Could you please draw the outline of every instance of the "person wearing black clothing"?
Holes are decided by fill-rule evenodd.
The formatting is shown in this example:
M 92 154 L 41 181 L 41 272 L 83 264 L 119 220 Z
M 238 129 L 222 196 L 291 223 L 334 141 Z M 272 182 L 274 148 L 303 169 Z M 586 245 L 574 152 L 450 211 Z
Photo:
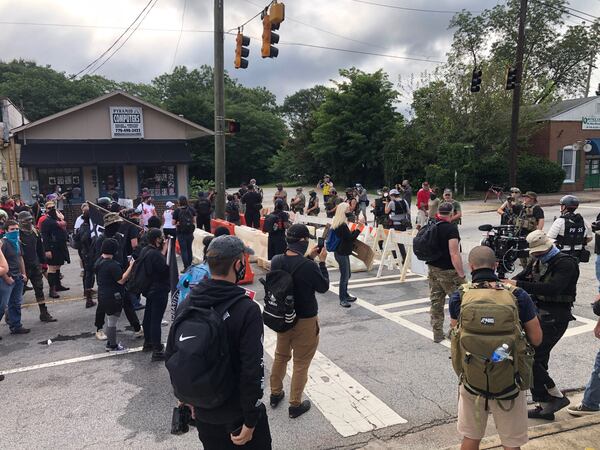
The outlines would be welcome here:
M 170 285 L 169 267 L 166 262 L 166 255 L 168 246 L 161 229 L 152 229 L 147 232 L 148 245 L 141 251 L 140 258 L 144 257 L 144 267 L 146 274 L 152 281 L 148 289 L 144 294 L 146 298 L 146 306 L 143 319 L 144 340 L 143 351 L 153 351 L 151 361 L 164 361 L 164 350 L 161 339 L 161 324 L 168 300 Z
M 530 294 L 536 304 L 543 333 L 542 343 L 536 348 L 533 366 L 533 386 L 531 390 L 533 401 L 538 402 L 538 406 L 528 412 L 529 418 L 538 418 L 548 420 L 554 420 L 554 413 L 568 405 L 569 401 L 560 391 L 548 372 L 548 365 L 551 351 L 565 333 L 571 320 L 575 320 L 571 313 L 572 308 L 576 298 L 576 289 L 579 276 L 578 262 L 574 257 L 560 252 L 557 248 L 542 230 L 536 230 L 527 236 L 530 254 L 533 258 L 525 270 L 516 276 L 514 280 L 505 281 L 525 290 Z
M 56 319 L 51 316 L 45 303 L 43 280 L 41 265 L 45 260 L 43 244 L 41 238 L 37 229 L 33 227 L 33 217 L 29 211 L 22 211 L 18 214 L 19 228 L 19 237 L 21 244 L 22 254 L 27 278 L 31 281 L 40 312 L 40 321 L 45 322 L 56 322 Z
M 242 203 L 246 205 L 246 210 L 245 214 L 246 226 L 252 227 L 256 229 L 260 229 L 260 211 L 262 208 L 262 196 L 257 192 L 254 184 L 250 184 L 248 187 L 248 191 L 241 199 Z
M 198 229 L 203 229 L 210 233 L 211 231 L 211 217 L 212 209 L 210 200 L 204 192 L 198 192 L 198 198 L 194 204 L 194 208 L 196 213 L 196 224 Z
M 358 228 L 352 232 L 349 229 L 347 222 L 353 220 L 354 213 L 349 210 L 349 203 L 341 203 L 336 209 L 330 233 L 335 233 L 340 240 L 339 244 L 334 252 L 334 256 L 339 266 L 340 273 L 339 294 L 340 306 L 347 308 L 351 306 L 351 302 L 355 302 L 356 298 L 348 294 L 348 282 L 351 276 L 350 256 L 352 252 L 354 244 L 360 232 Z
M 194 218 L 196 215 L 196 211 L 188 205 L 187 197 L 183 196 L 179 196 L 179 207 L 174 211 L 172 221 L 176 227 L 177 237 L 181 253 L 181 257 L 184 267 L 182 273 L 191 265 L 192 259 L 192 252 L 193 234 L 195 229 L 194 222 Z
M 302 393 L 307 381 L 307 376 L 310 365 L 318 346 L 319 338 L 318 304 L 314 292 L 325 293 L 329 290 L 329 277 L 325 262 L 327 253 L 325 248 L 314 247 L 310 252 L 308 259 L 304 256 L 307 252 L 310 234 L 308 228 L 301 224 L 295 224 L 288 229 L 287 238 L 287 251 L 282 255 L 277 255 L 271 262 L 271 270 L 284 270 L 293 274 L 294 294 L 294 306 L 298 321 L 292 329 L 282 333 L 277 333 L 277 342 L 270 379 L 271 392 L 270 405 L 275 408 L 284 397 L 283 380 L 286 374 L 288 361 L 293 357 L 293 372 L 291 381 L 289 407 L 288 411 L 290 418 L 296 418 L 310 409 L 311 404 L 309 400 L 302 401 Z M 319 261 L 318 265 L 313 261 L 318 255 Z
M 67 245 L 68 236 L 66 230 L 58 223 L 64 219 L 57 210 L 54 202 L 46 202 L 46 211 L 47 217 L 44 221 L 41 227 L 41 231 L 45 254 L 46 261 L 48 265 L 48 272 L 47 277 L 50 288 L 49 296 L 52 298 L 59 298 L 57 291 L 69 289 L 61 286 L 60 275 L 60 268 L 65 262 L 70 263 L 70 258 Z
M 275 203 L 275 211 L 267 216 L 264 223 L 264 231 L 268 233 L 268 259 L 272 260 L 274 256 L 285 252 L 287 246 L 285 237 L 286 231 L 290 225 L 288 213 L 284 211 L 285 203 L 279 198 Z
M 234 195 L 227 195 L 227 201 L 225 209 L 226 219 L 227 221 L 236 225 L 240 225 L 240 209 L 239 204 L 236 200 Z
M 114 239 L 118 244 L 117 250 L 114 254 L 112 259 L 120 264 L 123 271 L 127 269 L 129 262 L 127 257 L 124 252 L 125 247 L 125 238 L 123 234 L 119 232 L 120 227 L 123 220 L 121 216 L 117 213 L 112 212 L 106 214 L 103 219 L 104 227 L 104 232 L 94 240 L 94 251 L 91 256 L 92 266 L 93 267 L 102 254 L 102 246 L 105 239 L 110 238 Z M 124 296 L 123 303 L 123 310 L 128 320 L 134 331 L 135 337 L 142 337 L 142 327 L 133 306 L 130 294 Z M 96 338 L 100 340 L 106 340 L 106 336 L 103 331 L 106 313 L 102 305 L 99 302 L 95 314 Z
M 120 211 L 120 215 L 124 218 L 119 228 L 119 232 L 124 236 L 125 245 L 124 254 L 125 258 L 133 257 L 139 243 L 140 236 L 143 230 L 139 223 L 140 214 L 138 210 L 131 208 Z M 139 295 L 128 292 L 132 304 L 135 311 L 137 311 L 145 308 L 144 304 L 142 304 Z

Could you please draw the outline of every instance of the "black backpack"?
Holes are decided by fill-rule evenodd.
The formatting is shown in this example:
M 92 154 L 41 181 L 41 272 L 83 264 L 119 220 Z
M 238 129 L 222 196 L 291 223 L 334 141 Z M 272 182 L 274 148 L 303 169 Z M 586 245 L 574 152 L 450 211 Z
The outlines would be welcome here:
M 394 200 L 394 209 L 393 213 L 396 214 L 406 214 L 407 212 L 407 206 L 405 201 L 403 200 Z
M 143 248 L 139 256 L 134 262 L 130 278 L 126 283 L 126 287 L 127 291 L 136 295 L 146 294 L 152 284 L 152 278 L 150 277 L 146 268 L 146 261 L 150 252 L 152 251 L 152 248 L 148 247 Z
M 197 201 L 195 205 L 197 214 L 204 215 L 209 215 L 210 213 L 211 208 L 211 204 L 209 200 L 205 198 L 202 198 Z
M 439 245 L 437 232 L 438 222 L 430 221 L 422 227 L 413 239 L 413 251 L 419 260 L 427 262 L 431 262 L 440 258 L 443 254 L 443 252 Z
M 259 280 L 263 285 L 265 289 L 263 316 L 263 321 L 266 326 L 277 332 L 284 332 L 293 328 L 298 320 L 295 309 L 293 274 L 309 260 L 303 257 L 303 261 L 296 266 L 292 271 L 281 269 L 272 270 L 266 274 L 266 280 L 262 278 Z M 274 257 L 273 261 L 277 260 Z
M 178 220 L 177 230 L 182 233 L 193 233 L 195 226 L 192 212 L 189 206 L 183 207 L 185 208 L 180 208 Z
M 238 301 L 250 300 L 245 294 L 215 307 L 199 306 L 190 303 L 178 314 L 170 329 L 165 353 L 166 359 L 165 365 L 169 372 L 175 396 L 182 402 L 208 409 L 213 409 L 222 405 L 231 395 L 237 384 L 232 367 L 228 337 L 223 314 Z

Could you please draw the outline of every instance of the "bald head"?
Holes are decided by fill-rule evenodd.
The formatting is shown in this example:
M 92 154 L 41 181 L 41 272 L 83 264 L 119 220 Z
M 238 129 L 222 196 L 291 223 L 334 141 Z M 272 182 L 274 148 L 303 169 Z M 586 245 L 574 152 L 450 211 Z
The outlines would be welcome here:
M 484 268 L 495 269 L 496 265 L 496 260 L 495 255 L 492 249 L 486 246 L 477 246 L 469 252 L 468 261 L 470 266 L 472 270 L 475 270 Z

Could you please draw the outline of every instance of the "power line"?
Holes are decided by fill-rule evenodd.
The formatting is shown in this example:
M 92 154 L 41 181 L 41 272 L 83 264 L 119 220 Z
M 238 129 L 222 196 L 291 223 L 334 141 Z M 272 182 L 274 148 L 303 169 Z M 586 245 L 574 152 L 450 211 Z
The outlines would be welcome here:
M 184 0 L 183 11 L 182 9 L 181 25 L 179 35 L 177 41 L 173 58 L 171 70 L 173 70 L 175 66 L 176 60 L 177 55 L 181 39 L 183 32 L 184 23 L 187 4 L 187 0 Z
M 393 9 L 416 12 L 434 13 L 447 14 L 455 14 L 463 11 L 451 10 L 443 10 L 423 9 L 417 8 L 403 7 L 395 5 L 384 4 L 371 1 L 363 0 L 350 0 L 357 3 L 368 4 L 366 5 L 376 6 Z M 476 12 L 475 10 L 470 12 Z
M 90 74 L 94 73 L 102 67 L 122 48 L 135 33 L 141 24 L 152 10 L 159 0 L 154 0 L 154 2 L 146 12 L 145 14 L 140 20 L 135 27 L 131 32 L 119 46 L 98 66 L 91 71 Z
M 591 23 L 593 23 L 593 20 L 586 18 L 576 14 L 574 14 L 567 10 L 566 7 L 560 8 L 544 2 L 539 0 L 532 0 L 534 1 L 549 8 L 560 12 L 567 15 L 578 18 L 584 21 Z
M 227 33 L 238 29 L 242 29 L 242 28 L 260 15 L 276 1 L 277 0 L 273 0 L 270 2 L 256 14 L 240 25 L 227 30 Z
M 71 24 L 55 23 L 33 22 L 24 22 L 0 21 L 0 25 L 34 26 L 47 27 L 72 28 L 93 29 L 105 29 L 124 30 L 128 27 L 111 26 L 107 25 L 91 25 Z M 180 32 L 182 29 L 166 28 L 150 28 L 140 27 L 137 31 L 167 32 Z M 183 29 L 183 33 L 213 33 L 213 30 L 187 29 Z
M 74 79 L 82 73 L 91 67 L 107 54 L 111 49 L 115 47 L 122 37 L 126 34 L 142 15 L 150 5 L 153 0 L 149 0 L 148 2 L 142 10 L 134 20 L 125 30 L 100 56 L 90 63 L 76 74 L 69 78 Z

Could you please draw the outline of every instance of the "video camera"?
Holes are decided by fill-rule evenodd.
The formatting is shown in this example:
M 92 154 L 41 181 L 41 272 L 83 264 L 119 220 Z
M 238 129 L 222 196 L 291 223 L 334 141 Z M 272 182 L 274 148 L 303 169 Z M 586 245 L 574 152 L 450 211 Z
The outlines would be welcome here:
M 493 250 L 498 262 L 498 267 L 497 271 L 500 278 L 505 278 L 506 274 L 513 271 L 515 261 L 519 258 L 525 258 L 529 256 L 528 245 L 525 237 L 519 236 L 517 229 L 514 225 L 506 225 L 494 226 L 487 224 L 478 227 L 479 230 L 487 233 L 485 237 L 481 242 L 481 245 L 488 246 Z

